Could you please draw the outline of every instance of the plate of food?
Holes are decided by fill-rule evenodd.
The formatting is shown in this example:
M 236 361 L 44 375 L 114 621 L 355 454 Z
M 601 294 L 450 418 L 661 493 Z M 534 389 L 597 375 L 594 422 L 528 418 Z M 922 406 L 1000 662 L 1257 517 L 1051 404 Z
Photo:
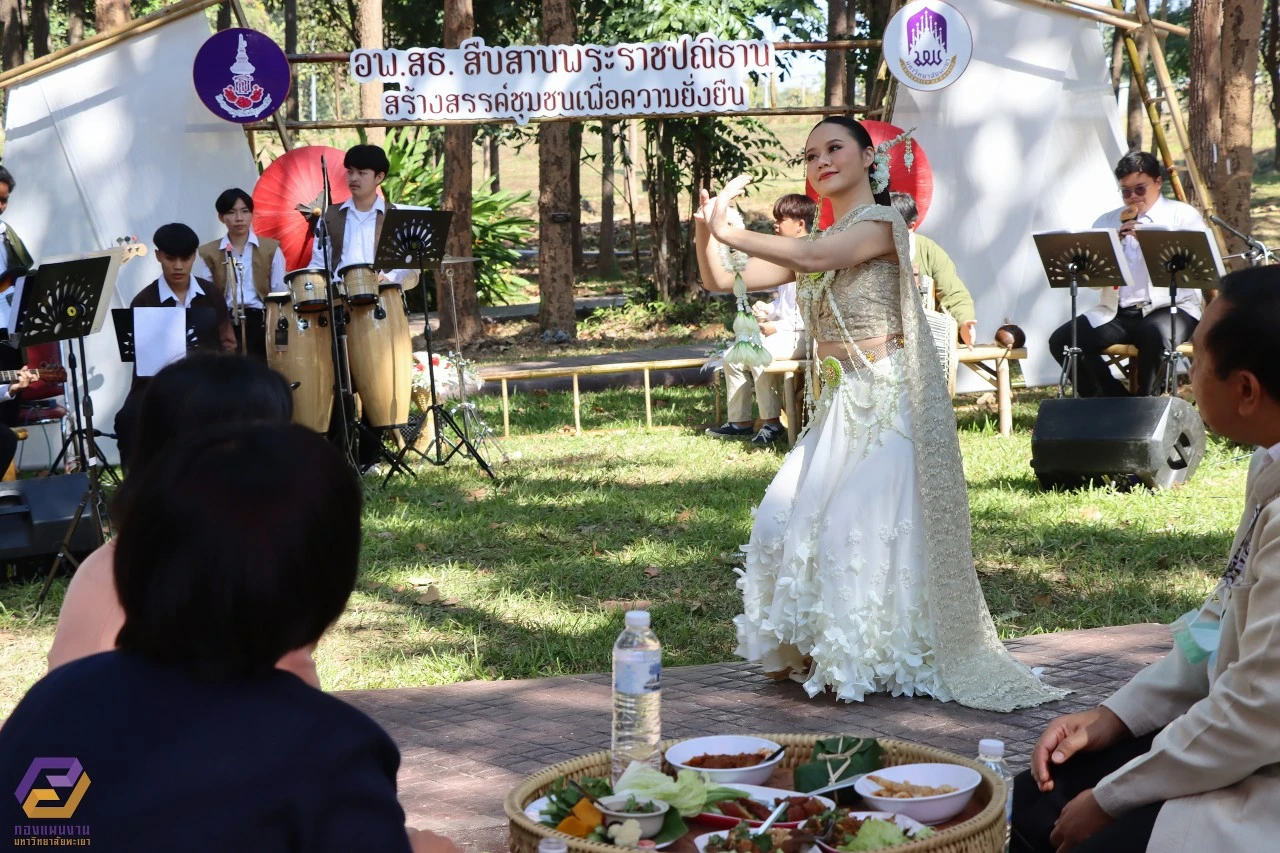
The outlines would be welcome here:
M 731 828 L 743 820 L 751 827 L 759 826 L 772 812 L 781 800 L 792 801 L 788 811 L 781 816 L 774 826 L 785 828 L 795 828 L 806 820 L 835 808 L 835 802 L 825 797 L 812 797 L 797 791 L 737 783 L 727 786 L 743 792 L 744 797 L 717 802 L 698 816 L 698 820 L 706 824 L 722 828 Z
M 879 811 L 854 811 L 840 809 L 835 812 L 810 819 L 797 830 L 797 834 L 806 838 L 818 836 L 818 847 L 827 853 L 854 853 L 884 849 L 933 836 L 936 831 L 905 815 Z
M 614 794 L 607 779 L 583 778 L 576 783 L 589 792 L 604 806 L 603 811 L 584 796 L 579 789 L 565 780 L 554 783 L 548 795 L 531 801 L 524 809 L 525 816 L 535 822 L 577 838 L 623 847 L 642 849 L 666 849 L 688 831 L 678 812 L 666 803 L 651 797 L 631 794 Z
M 794 830 L 774 826 L 762 834 L 743 822 L 733 828 L 704 834 L 696 837 L 693 842 L 699 853 L 802 853 L 813 848 L 812 843 L 794 834 Z

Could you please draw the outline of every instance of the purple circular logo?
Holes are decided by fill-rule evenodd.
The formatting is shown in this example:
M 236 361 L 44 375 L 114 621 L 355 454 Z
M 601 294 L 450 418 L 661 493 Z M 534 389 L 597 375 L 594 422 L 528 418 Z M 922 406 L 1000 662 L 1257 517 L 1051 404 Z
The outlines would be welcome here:
M 201 100 L 213 114 L 225 120 L 245 124 L 269 117 L 284 104 L 290 91 L 291 79 L 289 65 L 284 51 L 265 34 L 250 29 L 234 28 L 216 33 L 206 40 L 196 55 L 193 70 L 194 85 Z

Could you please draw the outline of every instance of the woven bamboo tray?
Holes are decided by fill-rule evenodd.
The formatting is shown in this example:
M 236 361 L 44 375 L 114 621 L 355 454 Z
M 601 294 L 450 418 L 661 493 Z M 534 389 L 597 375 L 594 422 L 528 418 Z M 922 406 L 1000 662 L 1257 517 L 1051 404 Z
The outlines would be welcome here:
M 981 807 L 979 813 L 957 825 L 941 830 L 933 837 L 889 848 L 895 853 L 999 853 L 1004 849 L 1006 795 L 1002 781 L 978 762 L 935 748 L 881 737 L 885 766 L 919 763 L 948 763 L 964 765 L 979 771 L 983 777 L 973 797 Z M 529 819 L 523 812 L 527 805 L 546 794 L 553 782 L 561 778 L 609 777 L 611 769 L 610 752 L 601 751 L 554 765 L 528 779 L 509 793 L 503 805 L 509 820 L 509 850 L 513 853 L 537 853 L 538 842 L 544 837 L 557 837 L 565 840 L 570 851 L 581 853 L 619 853 L 619 848 L 569 836 Z M 810 759 L 817 740 L 837 735 L 757 734 L 786 747 L 781 767 L 791 770 Z M 673 739 L 662 744 L 663 750 L 679 742 Z

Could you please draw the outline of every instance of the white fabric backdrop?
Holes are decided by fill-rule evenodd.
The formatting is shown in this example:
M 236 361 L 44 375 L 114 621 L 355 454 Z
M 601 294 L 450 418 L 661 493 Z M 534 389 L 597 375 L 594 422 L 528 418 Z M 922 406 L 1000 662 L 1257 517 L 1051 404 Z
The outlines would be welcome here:
M 202 104 L 195 93 L 191 68 L 196 53 L 211 31 L 204 14 L 192 14 L 77 62 L 10 89 L 3 161 L 18 183 L 6 217 L 22 237 L 38 263 L 46 258 L 107 248 L 120 236 L 135 235 L 147 245 L 158 226 L 175 220 L 187 223 L 206 241 L 223 232 L 212 203 L 222 190 L 236 185 L 251 191 L 258 174 L 243 131 L 236 125 L 217 119 Z M 131 367 L 120 362 L 110 315 L 101 331 L 85 341 L 96 428 L 112 433 L 114 417 L 130 386 Z M 123 307 L 160 272 L 151 254 L 122 266 L 110 307 Z M 42 437 L 35 431 L 20 450 L 22 467 L 48 465 L 46 446 L 57 452 L 61 436 Z M 100 445 L 115 462 L 115 443 L 104 439 Z
M 980 338 L 988 341 L 1003 322 L 1015 322 L 1027 332 L 1029 357 L 1023 366 L 1029 385 L 1057 383 L 1059 369 L 1047 349 L 1048 334 L 1069 318 L 1069 298 L 1065 290 L 1050 290 L 1031 237 L 1032 231 L 1088 228 L 1100 213 L 1119 206 L 1120 198 L 1111 170 L 1124 150 L 1117 104 L 1110 87 L 1100 27 L 1070 14 L 1030 6 L 1013 0 L 947 0 L 963 13 L 974 34 L 974 56 L 964 75 L 950 87 L 936 92 L 919 92 L 900 86 L 891 120 L 900 127 L 919 126 L 916 135 L 928 153 L 935 180 L 933 202 L 921 230 L 948 251 L 976 302 Z M 959 370 L 960 391 L 987 387 L 967 370 Z M 1083 310 L 1097 299 L 1086 291 L 1080 301 Z

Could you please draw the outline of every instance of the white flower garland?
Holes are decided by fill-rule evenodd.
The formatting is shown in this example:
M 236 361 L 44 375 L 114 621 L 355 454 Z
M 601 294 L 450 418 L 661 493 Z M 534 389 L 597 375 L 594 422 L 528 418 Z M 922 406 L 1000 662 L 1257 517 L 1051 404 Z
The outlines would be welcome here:
M 737 300 L 737 315 L 733 323 L 735 341 L 722 355 L 725 363 L 750 368 L 768 366 L 772 361 L 772 354 L 764 347 L 760 328 L 748 305 L 746 286 L 741 274 L 749 262 L 749 256 L 744 252 L 732 249 L 723 243 L 718 243 L 721 267 L 735 275 L 733 290 Z M 745 228 L 745 224 L 737 209 L 729 208 L 726 214 L 727 224 L 740 229 Z
M 876 146 L 870 178 L 873 193 L 879 193 L 887 189 L 889 184 L 889 149 L 898 144 L 905 142 L 904 161 L 908 169 L 912 168 L 914 160 L 914 155 L 911 136 L 916 128 L 912 127 L 891 140 L 885 141 Z

